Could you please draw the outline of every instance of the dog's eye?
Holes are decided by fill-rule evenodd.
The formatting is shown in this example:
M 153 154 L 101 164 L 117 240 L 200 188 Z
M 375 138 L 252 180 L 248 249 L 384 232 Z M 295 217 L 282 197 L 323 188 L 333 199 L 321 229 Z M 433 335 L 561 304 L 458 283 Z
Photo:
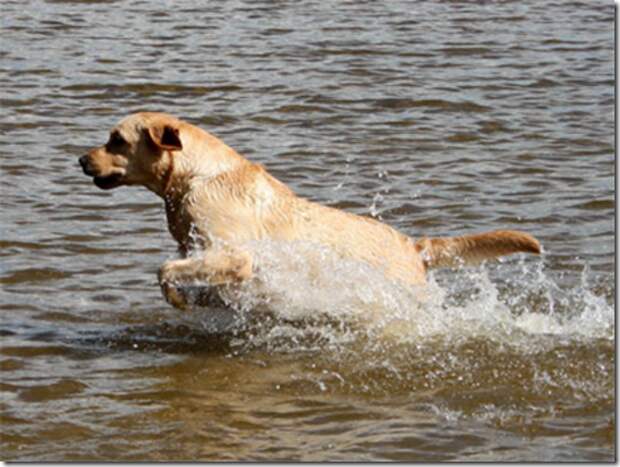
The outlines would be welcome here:
M 126 142 L 122 136 L 117 132 L 113 132 L 110 136 L 109 142 L 108 142 L 107 146 L 112 149 L 118 149 L 125 145 L 127 143 Z

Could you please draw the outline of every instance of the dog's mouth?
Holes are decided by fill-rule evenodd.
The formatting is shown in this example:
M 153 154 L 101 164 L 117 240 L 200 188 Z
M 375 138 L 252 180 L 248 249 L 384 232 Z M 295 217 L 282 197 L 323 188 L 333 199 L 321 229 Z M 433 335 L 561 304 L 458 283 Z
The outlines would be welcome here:
M 106 176 L 95 176 L 93 179 L 94 184 L 98 187 L 105 190 L 111 189 L 120 186 L 123 175 L 119 174 L 113 174 Z
M 84 173 L 85 174 L 93 177 L 94 184 L 98 187 L 105 190 L 114 188 L 122 184 L 122 180 L 125 173 L 125 169 L 115 169 L 115 172 L 108 175 L 98 175 L 99 170 L 96 169 L 91 162 L 90 158 L 86 155 L 79 159 L 79 163 L 81 166 Z

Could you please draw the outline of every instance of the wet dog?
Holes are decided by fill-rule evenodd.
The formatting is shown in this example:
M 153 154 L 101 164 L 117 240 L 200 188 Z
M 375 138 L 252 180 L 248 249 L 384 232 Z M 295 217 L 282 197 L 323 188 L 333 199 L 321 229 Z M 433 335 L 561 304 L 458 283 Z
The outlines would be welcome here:
M 250 280 L 258 267 L 247 244 L 252 241 L 264 239 L 279 241 L 305 241 L 326 247 L 340 257 L 365 263 L 381 271 L 388 277 L 407 285 L 425 284 L 427 268 L 454 266 L 461 263 L 471 263 L 519 252 L 540 253 L 540 244 L 530 235 L 519 231 L 501 230 L 459 237 L 423 238 L 417 241 L 376 220 L 321 205 L 297 196 L 285 185 L 269 174 L 263 167 L 244 158 L 216 137 L 195 126 L 163 113 L 140 112 L 126 117 L 111 131 L 109 139 L 104 146 L 93 149 L 79 160 L 85 174 L 93 177 L 94 184 L 102 189 L 112 189 L 124 185 L 142 185 L 160 196 L 165 203 L 169 231 L 178 243 L 182 259 L 165 262 L 159 270 L 159 282 L 166 300 L 174 306 L 185 309 L 189 301 L 181 285 L 199 281 L 215 286 L 233 284 Z M 197 250 L 202 251 L 200 255 L 188 254 Z

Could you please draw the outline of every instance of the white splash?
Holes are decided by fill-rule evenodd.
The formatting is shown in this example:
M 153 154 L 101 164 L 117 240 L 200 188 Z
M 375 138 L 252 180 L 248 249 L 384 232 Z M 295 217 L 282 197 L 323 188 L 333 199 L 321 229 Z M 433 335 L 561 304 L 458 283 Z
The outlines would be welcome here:
M 256 278 L 239 289 L 228 292 L 225 300 L 238 311 L 241 321 L 252 315 L 254 325 L 263 321 L 262 315 L 271 317 L 263 333 L 255 330 L 252 337 L 263 342 L 287 338 L 298 348 L 307 336 L 318 336 L 324 345 L 347 343 L 359 338 L 416 344 L 437 338 L 455 341 L 471 338 L 484 338 L 503 344 L 520 347 L 526 351 L 534 338 L 553 336 L 573 339 L 614 338 L 613 304 L 609 304 L 606 298 L 595 294 L 588 284 L 589 272 L 585 268 L 579 287 L 561 288 L 544 269 L 544 262 L 536 258 L 522 259 L 514 275 L 515 264 L 499 264 L 499 270 L 511 267 L 511 279 L 498 282 L 490 279 L 492 269 L 486 266 L 437 273 L 448 278 L 442 282 L 431 273 L 427 287 L 405 287 L 387 280 L 382 274 L 365 265 L 338 257 L 325 248 L 310 243 L 262 241 L 250 245 L 257 264 Z

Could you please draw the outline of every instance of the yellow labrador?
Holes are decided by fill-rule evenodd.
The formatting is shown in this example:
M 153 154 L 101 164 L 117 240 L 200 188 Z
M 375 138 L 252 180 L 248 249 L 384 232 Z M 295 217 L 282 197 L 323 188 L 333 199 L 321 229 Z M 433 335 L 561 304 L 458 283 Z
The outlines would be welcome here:
M 329 249 L 341 257 L 363 262 L 381 271 L 388 277 L 405 284 L 424 285 L 427 268 L 452 266 L 461 262 L 470 263 L 518 252 L 540 253 L 540 244 L 531 235 L 518 231 L 502 230 L 460 237 L 424 238 L 417 241 L 376 220 L 324 206 L 296 196 L 289 188 L 269 174 L 263 167 L 244 158 L 213 135 L 195 126 L 163 113 L 140 112 L 126 117 L 112 131 L 105 146 L 93 149 L 79 160 L 85 174 L 94 177 L 95 185 L 103 189 L 111 189 L 123 185 L 142 185 L 160 196 L 165 202 L 169 230 L 178 243 L 182 258 L 164 263 L 159 272 L 159 280 L 164 296 L 174 306 L 184 308 L 189 304 L 180 284 L 202 279 L 211 285 L 228 284 L 251 279 L 255 266 L 251 253 L 243 246 L 254 240 L 296 241 L 313 242 Z M 198 247 L 205 253 L 198 256 L 187 254 Z

